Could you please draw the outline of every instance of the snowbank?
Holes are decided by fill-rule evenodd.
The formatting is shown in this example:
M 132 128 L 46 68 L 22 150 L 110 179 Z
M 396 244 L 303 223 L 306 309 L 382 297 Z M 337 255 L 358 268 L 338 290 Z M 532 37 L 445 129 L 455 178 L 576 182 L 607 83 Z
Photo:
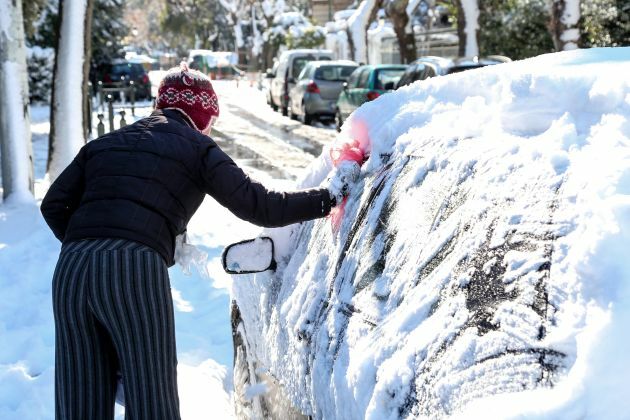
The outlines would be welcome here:
M 240 307 L 250 355 L 258 367 L 278 379 L 294 406 L 317 418 L 388 418 L 456 415 L 465 418 L 490 414 L 497 418 L 625 418 L 630 407 L 627 391 L 630 375 L 630 340 L 624 332 L 630 324 L 630 264 L 627 257 L 630 226 L 630 48 L 570 51 L 418 82 L 362 106 L 347 120 L 338 139 L 369 141 L 373 151 L 350 198 L 339 236 L 332 235 L 329 220 L 306 223 L 299 227 L 264 232 L 276 240 L 279 268 L 274 275 L 266 273 L 234 281 L 234 294 Z M 301 184 L 318 184 L 331 168 L 326 150 Z

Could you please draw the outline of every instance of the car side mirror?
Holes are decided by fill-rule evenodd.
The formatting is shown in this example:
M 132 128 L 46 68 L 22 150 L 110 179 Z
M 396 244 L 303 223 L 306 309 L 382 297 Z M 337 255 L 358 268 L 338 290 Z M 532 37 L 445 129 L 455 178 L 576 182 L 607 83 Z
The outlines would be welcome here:
M 258 237 L 258 238 L 237 242 L 226 247 L 222 255 L 222 264 L 225 272 L 229 274 L 246 274 L 257 273 L 269 270 L 275 270 L 277 266 L 274 256 L 274 241 L 269 237 Z
M 343 90 L 346 91 L 348 90 L 348 84 L 349 83 L 345 82 L 343 84 Z
M 267 69 L 266 73 L 265 74 L 266 78 L 274 78 L 275 76 L 272 69 Z
M 393 90 L 395 87 L 395 83 L 392 81 L 384 84 L 384 90 Z
M 287 79 L 287 82 L 290 83 L 295 83 L 295 78 L 291 77 Z

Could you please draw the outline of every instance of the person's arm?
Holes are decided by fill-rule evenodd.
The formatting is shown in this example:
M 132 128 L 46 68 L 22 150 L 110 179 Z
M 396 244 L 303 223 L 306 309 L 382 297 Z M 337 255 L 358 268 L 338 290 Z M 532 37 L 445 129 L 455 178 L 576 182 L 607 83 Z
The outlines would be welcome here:
M 213 142 L 204 149 L 202 158 L 201 173 L 206 192 L 238 217 L 259 226 L 268 227 L 278 227 L 322 217 L 329 214 L 331 207 L 331 198 L 327 188 L 319 188 L 290 192 L 280 192 L 269 190 L 261 184 L 247 176 L 241 168 Z
M 61 241 L 63 241 L 70 218 L 79 205 L 82 197 L 85 185 L 84 167 L 85 161 L 85 148 L 82 148 L 75 158 L 70 164 L 59 176 L 50 187 L 42 202 L 40 209 L 45 220 L 56 237 Z

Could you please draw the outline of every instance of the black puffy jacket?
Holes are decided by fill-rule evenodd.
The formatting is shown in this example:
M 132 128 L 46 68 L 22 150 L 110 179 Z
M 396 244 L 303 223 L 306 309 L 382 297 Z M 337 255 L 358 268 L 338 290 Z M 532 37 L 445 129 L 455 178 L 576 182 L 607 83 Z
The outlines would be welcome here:
M 41 205 L 42 214 L 57 238 L 63 242 L 89 238 L 115 237 L 137 241 L 153 248 L 163 256 L 169 266 L 174 264 L 175 237 L 184 232 L 189 221 L 204 199 L 205 194 L 209 194 L 238 217 L 263 227 L 277 227 L 325 216 L 330 212 L 331 200 L 326 188 L 283 193 L 269 190 L 259 183 L 249 178 L 213 140 L 190 127 L 182 115 L 177 110 L 157 110 L 150 116 L 86 144 L 72 162 L 52 184 Z

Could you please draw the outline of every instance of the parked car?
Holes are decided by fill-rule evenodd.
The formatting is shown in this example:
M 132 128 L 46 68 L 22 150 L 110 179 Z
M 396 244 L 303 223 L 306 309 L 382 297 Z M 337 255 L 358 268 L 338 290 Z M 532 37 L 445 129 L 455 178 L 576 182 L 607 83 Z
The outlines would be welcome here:
M 440 57 L 428 56 L 419 58 L 410 64 L 400 79 L 397 84 L 396 89 L 410 84 L 416 81 L 438 76 L 446 75 L 483 67 L 508 62 L 512 60 L 503 56 L 473 57 L 446 58 Z
M 356 69 L 350 76 L 347 83 L 343 84 L 343 89 L 337 102 L 336 117 L 335 116 L 337 128 L 339 131 L 343 123 L 350 114 L 364 103 L 375 99 L 385 93 L 394 90 L 398 81 L 406 69 L 407 65 L 364 65 Z
M 344 84 L 352 72 L 357 68 L 358 64 L 351 61 L 341 60 L 339 61 L 313 61 L 308 63 L 301 72 L 295 85 L 289 93 L 288 110 L 292 119 L 301 118 L 305 124 L 310 124 L 314 118 L 330 117 L 334 118 L 336 111 L 336 104 Z
M 297 78 L 307 63 L 311 61 L 322 60 L 332 60 L 333 56 L 332 52 L 328 50 L 307 49 L 285 50 L 280 56 L 277 69 L 271 80 L 270 86 L 271 86 L 270 92 L 271 105 L 274 110 L 280 109 L 283 115 L 288 115 L 288 105 L 289 93 L 295 84 Z
M 241 75 L 242 71 L 237 68 L 238 60 L 238 56 L 235 52 L 225 51 L 217 51 L 196 49 L 189 51 L 188 61 L 189 68 L 197 70 L 207 75 L 212 79 L 232 79 Z
M 122 88 L 129 87 L 132 80 L 135 87 L 135 99 L 151 99 L 151 83 L 147 72 L 142 64 L 120 59 L 102 65 L 97 68 L 96 75 L 96 80 L 101 81 L 104 88 Z M 115 97 L 119 97 L 116 93 Z

